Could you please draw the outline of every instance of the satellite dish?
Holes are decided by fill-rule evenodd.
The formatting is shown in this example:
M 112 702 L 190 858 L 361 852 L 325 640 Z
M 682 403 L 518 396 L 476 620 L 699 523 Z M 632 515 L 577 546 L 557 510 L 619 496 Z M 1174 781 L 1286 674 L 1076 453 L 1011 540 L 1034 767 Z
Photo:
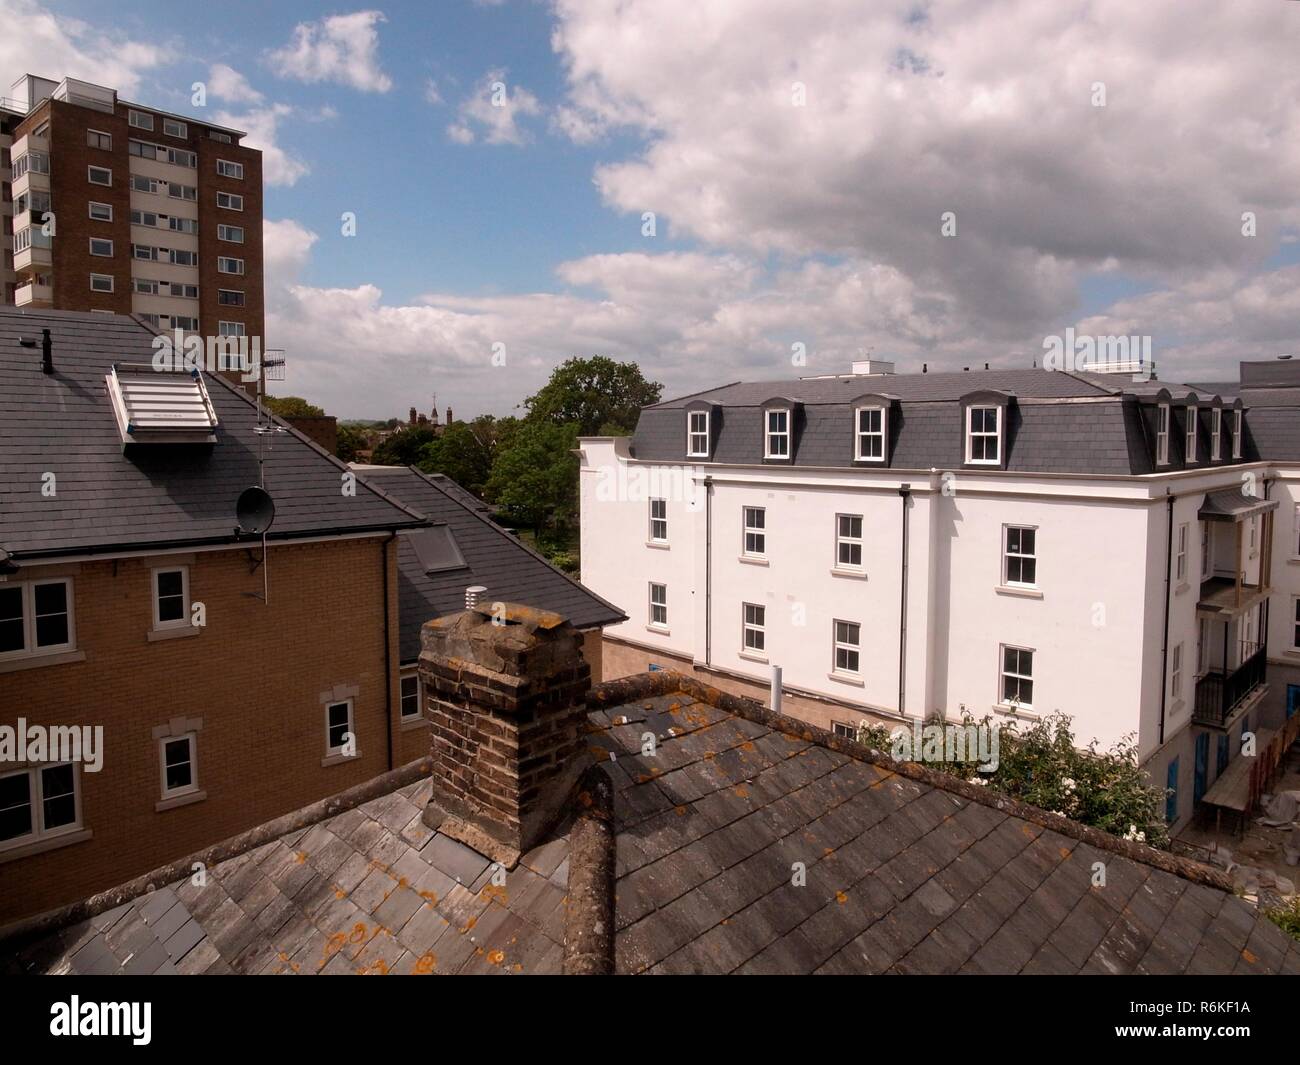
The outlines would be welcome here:
M 262 487 L 254 486 L 244 490 L 237 501 L 236 514 L 239 530 L 244 533 L 257 534 L 266 532 L 274 522 L 275 514 L 275 505 L 270 495 Z

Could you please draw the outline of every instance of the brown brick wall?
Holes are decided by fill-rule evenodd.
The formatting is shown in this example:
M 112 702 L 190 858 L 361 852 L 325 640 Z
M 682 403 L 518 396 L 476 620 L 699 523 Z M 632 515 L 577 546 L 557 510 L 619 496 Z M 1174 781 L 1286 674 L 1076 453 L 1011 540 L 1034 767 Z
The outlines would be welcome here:
M 395 543 L 372 539 L 270 547 L 270 605 L 243 594 L 262 591 L 262 572 L 251 573 L 245 551 L 197 553 L 190 565 L 190 597 L 207 605 L 207 626 L 200 635 L 150 643 L 152 558 L 82 563 L 73 574 L 78 644 L 86 661 L 0 674 L 0 723 L 14 724 L 20 714 L 31 723 L 104 725 L 103 771 L 81 774 L 83 822 L 94 838 L 36 855 L 0 862 L 0 923 L 84 897 L 386 771 L 397 732 Z M 177 716 L 203 719 L 198 738 L 198 781 L 207 799 L 160 813 L 159 751 L 151 730 Z M 351 762 L 324 767 L 324 710 L 319 694 L 337 685 L 357 687 L 354 718 L 360 756 Z M 384 649 L 382 565 L 387 575 L 391 641 Z M 386 717 L 391 693 L 394 719 Z
M 200 324 L 205 335 L 217 335 L 219 320 L 244 322 L 247 336 L 262 338 L 263 350 L 273 344 L 265 335 L 264 308 L 262 152 L 238 145 L 219 143 L 204 134 L 189 146 L 198 153 L 198 181 L 200 212 L 199 252 L 200 256 Z M 217 258 L 226 256 L 245 259 L 245 274 L 241 277 L 218 273 Z M 223 224 L 241 226 L 245 232 L 243 245 L 218 240 L 218 227 Z M 228 192 L 244 196 L 243 212 L 217 207 L 217 192 Z M 217 159 L 244 164 L 244 179 L 223 177 L 217 173 Z M 220 306 L 218 289 L 244 291 L 246 304 L 242 307 Z
M 57 222 L 51 250 L 54 307 L 71 311 L 105 310 L 123 314 L 131 313 L 130 196 L 126 122 L 121 117 L 51 99 L 22 121 L 17 135 L 26 135 L 48 116 L 50 148 L 50 191 Z M 114 240 L 114 254 L 112 259 L 89 255 L 89 239 L 92 235 Z M 86 171 L 91 164 L 112 169 L 112 187 L 90 185 Z M 90 221 L 87 207 L 92 200 L 113 205 L 113 222 Z M 101 293 L 90 290 L 89 276 L 92 272 L 114 276 L 114 293 Z M 95 129 L 112 135 L 112 150 L 88 147 L 87 130 Z

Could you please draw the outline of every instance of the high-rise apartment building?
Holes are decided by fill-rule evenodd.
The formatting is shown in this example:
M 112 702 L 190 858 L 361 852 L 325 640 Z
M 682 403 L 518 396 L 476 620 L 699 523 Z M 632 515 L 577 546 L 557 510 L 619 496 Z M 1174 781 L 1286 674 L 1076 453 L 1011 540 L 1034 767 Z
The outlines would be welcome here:
M 115 90 L 70 78 L 58 82 L 28 74 L 17 80 L 0 118 L 0 147 L 7 147 L 4 215 L 12 214 L 12 236 L 5 241 L 4 301 L 22 307 L 135 314 L 165 332 L 178 328 L 208 336 L 264 337 L 261 152 L 241 145 L 243 132 L 121 100 Z

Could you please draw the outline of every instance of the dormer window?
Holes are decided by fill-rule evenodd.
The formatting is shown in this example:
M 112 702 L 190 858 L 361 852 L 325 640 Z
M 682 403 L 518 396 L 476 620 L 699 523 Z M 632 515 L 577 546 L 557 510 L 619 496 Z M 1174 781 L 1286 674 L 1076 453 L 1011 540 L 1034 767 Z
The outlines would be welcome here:
M 1212 409 L 1211 418 L 1211 461 L 1219 461 L 1221 454 L 1222 410 L 1216 407 Z
M 788 459 L 790 455 L 790 409 L 772 409 L 764 412 L 765 424 L 765 458 Z
M 1169 457 L 1170 404 L 1160 404 L 1157 409 L 1156 454 L 1156 465 L 1168 465 Z
M 1194 464 L 1197 460 L 1197 425 L 1198 409 L 1194 404 L 1187 407 L 1185 462 Z
M 700 457 L 707 458 L 709 454 L 709 411 L 698 410 L 688 412 L 688 430 L 687 453 L 688 457 Z
M 885 457 L 886 412 L 883 407 L 864 406 L 856 408 L 855 461 L 883 461 Z
M 967 411 L 967 451 L 966 462 L 974 464 L 998 465 L 1001 461 L 1001 408 L 994 406 L 970 406 Z
M 1233 412 L 1233 427 L 1232 434 L 1233 438 L 1232 451 L 1232 457 L 1239 460 L 1242 456 L 1242 411 L 1236 408 Z

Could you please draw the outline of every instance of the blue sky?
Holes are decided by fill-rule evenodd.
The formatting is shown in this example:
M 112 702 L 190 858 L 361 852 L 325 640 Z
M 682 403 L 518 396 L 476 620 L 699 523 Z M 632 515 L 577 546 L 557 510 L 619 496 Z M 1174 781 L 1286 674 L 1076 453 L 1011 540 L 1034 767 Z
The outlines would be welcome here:
M 905 369 L 1028 365 L 1061 332 L 1154 336 L 1162 377 L 1190 380 L 1232 377 L 1236 361 L 1300 351 L 1300 66 L 1300 3 L 1096 0 L 961 2 L 957 0 L 517 0 L 378 3 L 374 8 L 236 1 L 217 4 L 0 0 L 0 20 L 26 29 L 0 38 L 3 84 L 29 68 L 111 84 L 127 97 L 243 127 L 266 161 L 267 344 L 288 349 L 289 389 L 343 416 L 386 417 L 437 400 L 464 415 L 510 412 L 564 357 L 599 353 L 636 361 L 672 395 L 727 381 L 838 372 L 868 349 Z M 207 109 L 190 106 L 192 82 L 208 85 Z M 340 235 L 342 212 L 357 213 L 357 237 Z M 940 233 L 944 213 L 956 214 L 956 234 Z M 642 213 L 654 212 L 655 233 L 642 234 Z

